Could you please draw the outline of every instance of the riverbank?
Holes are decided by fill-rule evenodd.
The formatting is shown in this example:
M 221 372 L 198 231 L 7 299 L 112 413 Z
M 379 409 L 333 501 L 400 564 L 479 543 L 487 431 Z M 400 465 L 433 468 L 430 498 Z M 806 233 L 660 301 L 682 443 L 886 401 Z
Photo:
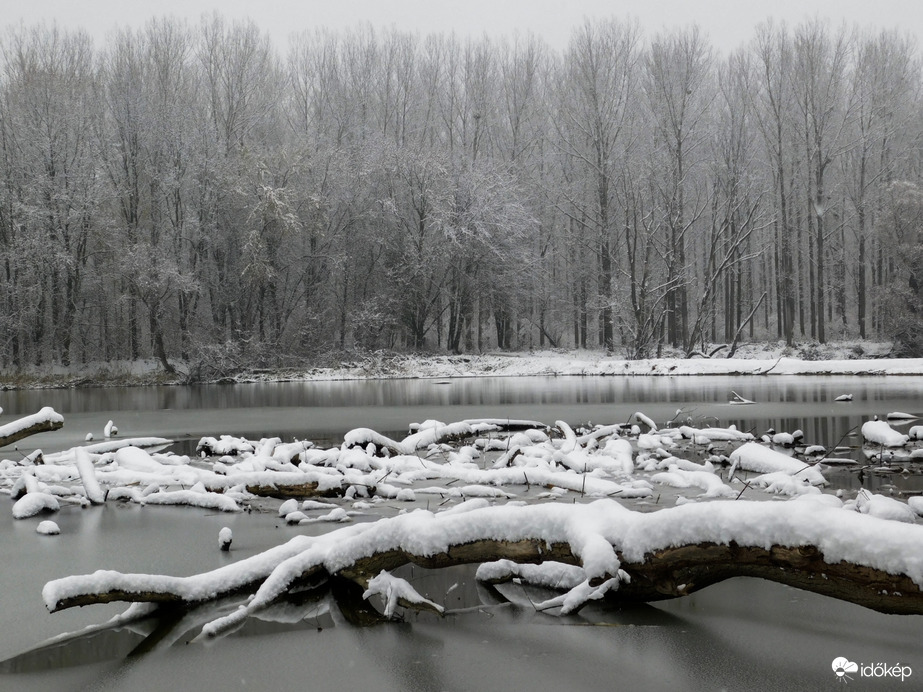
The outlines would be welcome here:
M 808 344 L 793 350 L 777 343 L 743 345 L 731 360 L 720 356 L 685 358 L 672 353 L 660 358 L 629 360 L 594 350 L 557 350 L 453 355 L 429 354 L 408 354 L 383 351 L 327 355 L 318 363 L 306 362 L 296 366 L 273 368 L 242 367 L 232 372 L 205 378 L 191 377 L 188 365 L 176 362 L 177 373 L 166 373 L 155 360 L 91 364 L 70 368 L 55 366 L 0 372 L 0 390 L 59 388 L 171 385 L 195 383 L 218 383 L 326 381 L 414 378 L 439 379 L 480 377 L 656 375 L 661 376 L 729 375 L 923 375 L 923 359 L 889 358 L 890 344 L 883 342 L 850 341 L 827 344 Z

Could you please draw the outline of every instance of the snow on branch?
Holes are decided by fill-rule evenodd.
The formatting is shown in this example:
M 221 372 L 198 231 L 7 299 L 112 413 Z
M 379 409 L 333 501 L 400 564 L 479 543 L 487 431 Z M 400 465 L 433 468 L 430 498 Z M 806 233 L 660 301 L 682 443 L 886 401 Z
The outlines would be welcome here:
M 406 580 L 393 576 L 386 570 L 382 570 L 379 575 L 369 580 L 368 587 L 363 594 L 363 599 L 367 599 L 373 595 L 379 595 L 383 597 L 386 603 L 384 611 L 385 617 L 392 617 L 398 604 L 403 604 L 407 607 L 414 607 L 431 610 L 441 616 L 444 612 L 445 608 L 421 596 Z
M 471 419 L 448 424 L 433 420 L 427 420 L 420 424 L 413 424 L 409 427 L 415 431 L 399 442 L 368 428 L 359 428 L 349 431 L 344 437 L 344 448 L 367 447 L 370 443 L 380 450 L 385 450 L 392 456 L 412 454 L 431 445 L 465 438 L 479 433 L 506 430 L 542 429 L 547 426 L 539 422 L 523 420 L 489 419 Z
M 45 407 L 36 413 L 22 418 L 7 424 L 0 426 L 0 448 L 9 445 L 34 434 L 57 430 L 64 426 L 64 418 L 50 407 Z

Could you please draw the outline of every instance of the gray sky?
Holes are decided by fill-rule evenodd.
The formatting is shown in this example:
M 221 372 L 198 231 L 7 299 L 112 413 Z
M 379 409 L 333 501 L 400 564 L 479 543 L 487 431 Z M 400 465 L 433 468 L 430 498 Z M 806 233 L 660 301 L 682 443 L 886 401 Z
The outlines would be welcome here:
M 696 22 L 708 33 L 715 47 L 726 52 L 752 37 L 754 27 L 770 15 L 794 23 L 813 16 L 882 28 L 899 28 L 913 33 L 923 46 L 923 3 L 919 0 L 773 0 L 757 2 L 745 0 L 323 0 L 145 0 L 0 0 L 0 6 L 5 5 L 0 23 L 33 22 L 53 19 L 66 28 L 84 27 L 99 42 L 116 26 L 140 26 L 152 16 L 172 15 L 196 22 L 203 13 L 219 10 L 226 18 L 249 17 L 270 34 L 276 46 L 282 50 L 290 33 L 316 27 L 343 28 L 365 21 L 377 26 L 419 31 L 423 33 L 454 31 L 463 36 L 496 36 L 531 31 L 544 37 L 553 48 L 563 48 L 573 27 L 581 23 L 584 17 L 636 17 L 648 35 L 665 28 Z

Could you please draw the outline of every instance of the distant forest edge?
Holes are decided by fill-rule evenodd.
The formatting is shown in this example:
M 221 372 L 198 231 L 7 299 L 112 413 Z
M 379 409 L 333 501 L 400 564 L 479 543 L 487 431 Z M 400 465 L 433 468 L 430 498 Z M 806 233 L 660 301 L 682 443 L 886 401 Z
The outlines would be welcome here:
M 171 358 L 192 364 L 229 360 L 270 368 L 338 349 L 473 352 L 491 349 L 602 348 L 630 359 L 656 355 L 665 345 L 687 354 L 748 340 L 886 339 L 903 355 L 923 354 L 923 82 L 917 45 L 898 31 L 874 33 L 815 20 L 795 26 L 763 23 L 737 52 L 721 58 L 695 26 L 645 37 L 634 23 L 616 20 L 584 22 L 560 54 L 532 36 L 474 40 L 359 27 L 350 32 L 304 31 L 282 55 L 255 24 L 210 15 L 195 26 L 165 18 L 115 35 L 98 47 L 83 33 L 46 25 L 10 27 L 0 38 L 0 364 L 4 368 L 155 358 L 172 373 Z

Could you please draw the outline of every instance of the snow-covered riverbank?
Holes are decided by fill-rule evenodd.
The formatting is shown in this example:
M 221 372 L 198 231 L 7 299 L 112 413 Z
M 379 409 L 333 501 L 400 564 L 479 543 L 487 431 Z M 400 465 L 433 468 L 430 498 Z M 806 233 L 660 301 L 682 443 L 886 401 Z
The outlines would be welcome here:
M 44 367 L 16 373 L 0 372 L 0 389 L 187 384 L 194 381 L 204 383 L 311 381 L 414 378 L 442 379 L 471 377 L 656 375 L 660 376 L 733 375 L 923 375 L 923 359 L 888 358 L 890 343 L 850 341 L 788 349 L 781 343 L 743 345 L 733 358 L 723 358 L 719 352 L 712 358 L 687 358 L 672 354 L 661 358 L 630 360 L 593 350 L 558 350 L 453 355 L 396 353 L 384 351 L 342 354 L 323 358 L 321 363 L 274 368 L 242 367 L 234 372 L 202 379 L 189 377 L 190 366 L 176 362 L 177 375 L 165 374 L 156 361 L 122 362 L 84 365 L 78 368 Z
M 923 359 L 861 359 L 803 360 L 789 357 L 767 358 L 705 359 L 666 358 L 637 360 L 626 360 L 588 351 L 569 352 L 542 352 L 513 354 L 489 354 L 466 356 L 403 356 L 371 358 L 337 367 L 313 369 L 303 373 L 250 374 L 237 377 L 237 381 L 266 381 L 282 379 L 326 380 L 403 377 L 440 378 L 500 376 L 602 376 L 645 375 L 670 376 L 728 375 L 923 375 Z

